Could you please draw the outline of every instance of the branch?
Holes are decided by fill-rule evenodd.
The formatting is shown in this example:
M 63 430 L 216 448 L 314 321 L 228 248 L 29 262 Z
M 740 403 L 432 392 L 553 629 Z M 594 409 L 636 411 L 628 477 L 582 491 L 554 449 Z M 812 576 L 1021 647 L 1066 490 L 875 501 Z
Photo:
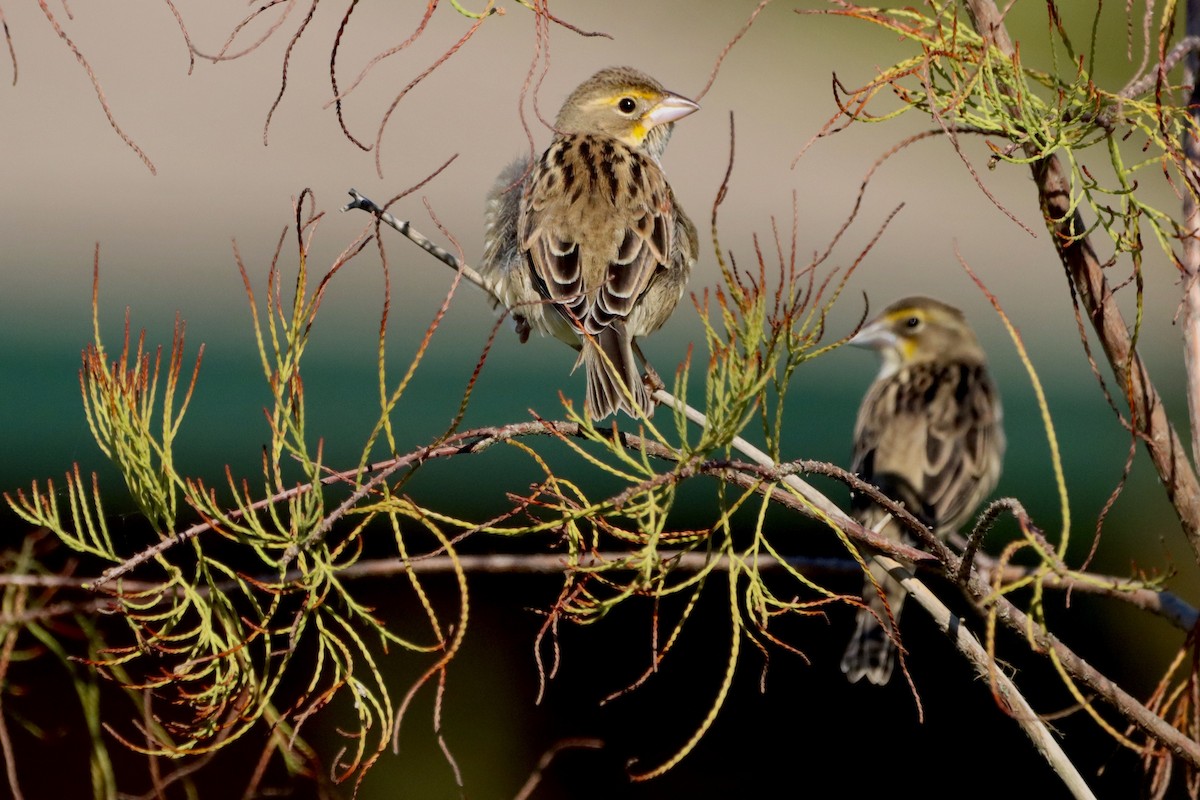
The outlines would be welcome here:
M 1095 796 L 1039 715 L 1030 705 L 1010 678 L 996 666 L 986 650 L 956 615 L 905 566 L 888 557 L 877 555 L 873 560 L 887 569 L 891 577 L 903 585 L 912 599 L 928 612 L 941 631 L 951 639 L 958 650 L 972 665 L 979 676 L 993 684 L 998 697 L 1008 704 L 1006 711 L 1018 724 L 1030 739 L 1037 750 L 1061 778 L 1074 798 L 1094 798 Z
M 565 562 L 560 554 L 513 554 L 494 553 L 483 555 L 426 555 L 421 557 L 364 559 L 338 570 L 340 579 L 392 577 L 410 572 L 422 574 L 454 574 L 459 567 L 464 573 L 487 574 L 551 574 L 562 571 Z M 1048 575 L 1041 578 L 1044 589 L 1103 596 L 1156 615 L 1183 632 L 1190 632 L 1200 619 L 1198 610 L 1174 593 L 1146 587 L 1130 589 L 1128 579 L 1095 573 L 1076 573 L 1072 575 Z M 761 572 L 790 568 L 809 576 L 824 574 L 859 574 L 862 567 L 850 558 L 790 556 L 783 557 L 761 554 L 755 564 Z M 64 601 L 31 609 L 18 614 L 0 612 L 0 627 L 73 614 L 95 614 L 112 612 L 112 597 L 104 596 L 82 601 Z M 53 574 L 0 574 L 0 585 L 61 590 L 93 590 L 105 580 L 94 576 L 75 577 Z M 877 536 L 870 529 L 848 530 L 849 537 L 925 567 L 934 559 L 928 554 Z M 1011 584 L 1029 577 L 1033 571 L 1023 566 L 1003 565 L 987 554 L 977 553 L 972 565 L 984 582 L 991 584 L 998 569 L 1000 583 Z M 673 569 L 696 572 L 709 567 L 720 572 L 730 568 L 730 558 L 689 551 L 672 556 Z M 719 477 L 746 488 L 762 484 L 764 475 L 733 471 L 715 462 L 698 466 L 696 472 Z M 120 585 L 121 594 L 141 594 L 163 589 L 160 581 L 123 579 Z M 257 583 L 290 582 L 303 578 L 303 571 L 294 569 L 282 574 L 263 575 L 252 578 Z M 803 514 L 806 507 L 791 494 L 775 488 L 771 500 Z M 582 566 L 618 562 L 621 553 L 597 550 Z M 214 583 L 215 590 L 230 591 L 239 586 L 234 580 Z M 209 592 L 208 586 L 192 587 L 203 596 Z
M 925 584 L 918 580 L 910 570 L 886 555 L 874 554 L 872 560 L 887 570 L 892 577 L 903 585 L 913 599 L 928 612 L 940 629 L 950 637 L 960 652 L 981 676 L 994 676 L 1002 695 L 1012 707 L 1012 714 L 1034 745 L 1077 798 L 1094 797 L 1074 766 L 1012 681 L 1000 671 L 977 639 Z M 845 530 L 858 525 L 827 498 L 794 475 L 786 475 L 781 480 L 803 495 L 805 499 Z M 662 389 L 653 394 L 655 400 L 682 409 L 689 419 L 702 427 L 708 423 L 702 413 L 681 403 Z M 735 437 L 731 445 L 763 466 L 777 466 L 768 455 L 740 437 Z M 947 558 L 955 558 L 943 545 Z
M 1073 207 L 1069 177 L 1060 159 L 1055 154 L 1034 161 L 1031 165 L 1045 219 L 1068 277 L 1088 316 L 1130 406 L 1133 428 L 1142 439 L 1171 501 L 1198 563 L 1200 559 L 1200 485 L 1178 435 L 1168 419 L 1166 410 L 1143 362 L 1131 345 L 1131 337 L 1078 211 Z M 962 0 L 976 30 L 1006 58 L 1014 59 L 1015 48 L 993 0 Z M 1026 150 L 1034 156 L 1032 146 Z
M 1196 766 L 1200 766 L 1200 744 L 1191 741 L 1082 659 L 1052 635 L 1035 631 L 1034 623 L 1005 597 L 994 597 L 992 587 L 976 572 L 962 588 L 980 607 L 995 606 L 998 620 L 1019 636 L 1028 637 L 1043 650 L 1052 650 L 1069 674 L 1102 697 L 1137 727 L 1162 742 L 1175 753 Z M 809 507 L 801 503 L 790 506 L 817 518 L 825 517 L 853 538 L 865 541 L 870 533 L 821 493 L 793 473 L 779 474 L 778 479 L 800 494 Z M 930 547 L 948 579 L 953 581 L 961 566 L 961 559 L 937 538 L 931 536 Z M 381 219 L 456 270 L 467 267 L 452 256 L 442 257 L 425 244 L 428 240 L 405 222 L 393 223 L 380 214 Z M 656 401 L 682 410 L 689 420 L 701 426 L 707 422 L 704 414 L 677 400 L 663 389 L 657 389 L 651 395 Z M 740 437 L 735 437 L 730 444 L 763 468 L 781 469 L 767 454 Z M 1042 749 L 1042 737 L 1031 729 L 1026 729 L 1037 747 L 1056 769 L 1050 752 Z M 378 208 L 354 192 L 355 202 L 347 206 L 370 210 Z M 971 660 L 977 669 L 984 668 L 989 675 L 997 672 L 986 654 L 983 662 Z M 1200 491 L 1187 494 L 1195 505 L 1196 519 L 1200 522 Z M 1156 394 L 1150 394 L 1155 414 L 1164 415 Z M 1081 247 L 1072 247 L 1072 251 L 1087 250 L 1095 264 L 1094 254 L 1084 239 Z M 1155 429 L 1175 436 L 1164 417 L 1163 427 Z M 936 619 L 940 611 L 921 603 Z M 1128 346 L 1127 333 L 1124 338 L 1113 337 L 1114 341 Z M 1060 773 L 1067 785 L 1073 784 L 1069 774 Z M 1188 466 L 1186 476 L 1195 485 L 1195 477 Z M 885 568 L 887 556 L 874 556 Z M 958 626 L 955 636 L 970 634 Z M 1111 293 L 1105 293 L 1106 302 L 1112 303 Z M 1096 263 L 1096 276 L 1104 282 Z M 1124 332 L 1124 327 L 1117 315 L 1115 320 Z M 1147 381 L 1145 392 L 1154 393 Z M 781 491 L 775 497 L 789 497 Z M 963 653 L 973 659 L 971 650 Z M 1191 533 L 1200 532 L 1200 526 Z M 912 578 L 914 586 L 920 583 Z
M 1200 49 L 1200 36 L 1196 36 L 1195 15 L 1190 9 L 1188 15 L 1188 27 L 1189 35 L 1179 41 L 1153 70 L 1139 79 L 1133 80 L 1119 93 L 1122 98 L 1132 98 L 1142 94 L 1155 87 L 1159 80 L 1178 65 L 1181 60 L 1187 57 L 1188 63 L 1187 69 L 1192 69 L 1191 65 L 1194 60 L 1194 56 Z M 1191 78 L 1185 78 L 1185 84 L 1192 84 Z
M 119 124 L 109 104 L 95 72 L 75 42 L 69 37 L 47 5 L 46 0 L 37 0 L 38 3 L 53 29 L 71 51 L 91 81 L 97 98 L 110 125 L 117 134 L 145 165 L 152 175 L 157 175 L 157 169 L 149 157 L 125 131 Z M 7 39 L 8 35 L 7 23 L 4 28 Z M 15 54 L 14 57 L 14 83 L 16 78 L 15 71 Z M 11 39 L 9 39 L 9 45 L 11 53 Z
M 1187 189 L 1183 194 L 1182 268 L 1184 275 L 1184 291 L 1182 321 L 1189 419 L 1192 436 L 1192 462 L 1200 465 L 1200 238 L 1200 211 L 1193 191 Z M 1198 68 L 1196 52 L 1191 50 L 1185 64 L 1184 84 L 1190 88 L 1188 101 L 1194 128 L 1185 135 L 1185 151 L 1189 164 L 1194 171 L 1200 168 L 1200 145 L 1194 132 L 1200 123 L 1200 96 L 1196 84 Z M 1195 40 L 1200 29 L 1200 2 L 1189 0 L 1187 12 L 1187 40 Z
M 352 188 L 348 191 L 352 199 L 341 210 L 359 209 L 368 212 L 403 235 L 450 268 L 462 273 L 463 277 L 486 292 L 498 302 L 502 302 L 493 282 L 473 268 L 462 262 L 453 254 L 439 246 L 411 227 L 411 223 L 406 220 L 400 220 L 390 213 L 385 211 L 373 201 Z

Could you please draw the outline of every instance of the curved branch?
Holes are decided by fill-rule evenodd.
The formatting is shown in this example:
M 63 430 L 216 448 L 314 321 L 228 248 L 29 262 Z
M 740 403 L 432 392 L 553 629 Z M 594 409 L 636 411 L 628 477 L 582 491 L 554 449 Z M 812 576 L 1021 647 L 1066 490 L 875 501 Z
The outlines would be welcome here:
M 82 52 L 61 26 L 46 4 L 45 0 L 38 0 L 38 3 L 54 30 L 72 52 L 92 83 L 95 94 L 110 125 L 117 134 L 145 165 L 153 176 L 158 170 L 148 156 L 117 122 L 96 74 Z M 14 82 L 15 80 L 15 55 L 14 57 Z M 5 30 L 7 36 L 7 24 Z

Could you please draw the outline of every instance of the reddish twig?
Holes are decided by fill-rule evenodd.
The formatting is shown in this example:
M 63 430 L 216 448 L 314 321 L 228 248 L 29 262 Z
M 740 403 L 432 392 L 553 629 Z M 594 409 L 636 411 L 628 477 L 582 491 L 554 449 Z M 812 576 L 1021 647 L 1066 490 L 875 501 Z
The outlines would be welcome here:
M 157 174 L 156 167 L 146 154 L 122 128 L 117 122 L 97 77 L 90 64 L 73 41 L 66 33 L 46 4 L 45 0 L 37 1 L 54 30 L 70 49 L 91 81 L 96 95 L 107 118 L 110 125 L 126 145 L 136 153 L 152 174 Z
M 18 63 L 10 31 L 2 9 L 0 7 L 0 24 L 3 28 L 5 40 L 12 64 L 13 70 L 13 74 L 12 85 L 16 86 L 18 78 Z
M 737 43 L 748 31 L 770 0 L 762 0 L 748 18 L 741 29 L 729 40 L 718 56 L 706 83 L 700 91 L 693 99 L 698 102 L 707 94 L 714 82 L 725 58 Z

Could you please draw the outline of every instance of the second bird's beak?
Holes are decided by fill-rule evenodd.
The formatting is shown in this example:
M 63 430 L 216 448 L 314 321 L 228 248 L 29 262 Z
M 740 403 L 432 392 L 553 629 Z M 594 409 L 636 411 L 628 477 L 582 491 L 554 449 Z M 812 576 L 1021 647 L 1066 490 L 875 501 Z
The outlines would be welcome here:
M 644 121 L 645 127 L 649 129 L 657 126 L 676 121 L 693 113 L 700 108 L 698 104 L 684 97 L 668 92 L 665 97 L 646 114 Z
M 877 351 L 881 360 L 881 366 L 877 380 L 887 377 L 895 373 L 900 368 L 902 360 L 900 339 L 887 323 L 882 320 L 877 320 L 863 328 L 846 343 L 852 346 Z
M 895 334 L 891 331 L 890 327 L 879 322 L 869 323 L 849 340 L 847 344 L 857 347 L 879 350 L 894 348 L 897 342 Z

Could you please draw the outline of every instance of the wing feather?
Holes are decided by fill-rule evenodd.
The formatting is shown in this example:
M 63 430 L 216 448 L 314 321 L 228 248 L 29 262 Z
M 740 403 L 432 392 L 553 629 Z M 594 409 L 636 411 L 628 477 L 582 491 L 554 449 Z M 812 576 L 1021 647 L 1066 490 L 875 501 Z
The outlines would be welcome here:
M 666 268 L 675 232 L 672 196 L 662 172 L 654 162 L 617 141 L 584 134 L 559 136 L 541 159 L 528 185 L 519 226 L 519 237 L 540 292 L 572 315 L 575 326 L 595 336 L 618 319 L 627 319 L 657 271 Z M 631 187 L 629 192 L 616 192 L 620 183 Z
M 983 365 L 955 363 L 941 365 L 921 364 L 904 368 L 871 388 L 863 402 L 855 432 L 853 470 L 906 507 L 934 529 L 949 530 L 962 525 L 993 487 L 999 471 L 991 462 L 1003 448 L 997 446 L 1000 436 L 998 398 Z M 861 495 L 855 498 L 854 509 L 863 514 L 871 504 Z

